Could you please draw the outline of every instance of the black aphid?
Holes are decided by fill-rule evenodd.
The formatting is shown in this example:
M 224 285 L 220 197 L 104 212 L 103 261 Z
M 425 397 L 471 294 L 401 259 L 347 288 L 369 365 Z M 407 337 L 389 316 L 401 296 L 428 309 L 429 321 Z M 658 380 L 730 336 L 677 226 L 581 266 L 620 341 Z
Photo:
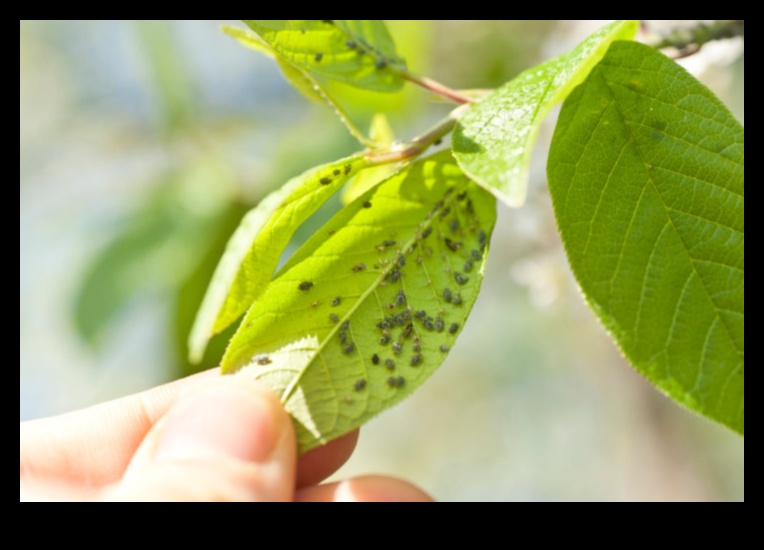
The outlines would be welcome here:
M 341 330 L 346 331 L 349 327 L 349 321 L 345 321 L 341 326 Z
M 339 334 L 339 338 L 341 345 L 346 345 L 348 342 L 347 332 L 343 331 L 345 330 L 340 330 Z
M 400 317 L 406 321 L 411 319 L 411 314 L 409 310 L 408 309 L 404 309 L 400 314 Z
M 365 208 L 371 208 L 372 204 L 370 201 L 366 201 L 362 203 L 362 206 Z
M 465 190 L 457 195 L 457 200 L 462 201 L 466 198 L 467 194 Z
M 422 359 L 422 355 L 418 353 L 411 357 L 410 364 L 412 366 L 416 366 L 420 364 Z
M 330 24 L 330 25 L 333 24 L 333 20 L 322 20 L 323 23 Z
M 392 388 L 396 387 L 397 384 L 396 379 L 395 377 L 391 376 L 387 379 L 387 384 Z
M 421 237 L 422 239 L 426 239 L 431 233 L 432 231 L 432 227 L 428 227 L 422 232 Z
M 313 285 L 313 283 L 309 281 L 303 281 L 298 285 L 298 289 L 302 291 L 307 291 L 311 289 Z
M 387 62 L 383 59 L 377 59 L 375 62 L 375 67 L 378 69 L 383 69 L 387 66 Z
M 451 303 L 453 299 L 453 295 L 451 290 L 448 288 L 444 288 L 442 296 L 443 296 L 443 300 L 448 303 Z
M 341 174 L 341 170 L 339 169 L 334 169 L 333 171 L 333 175 L 336 176 L 337 176 Z
M 465 284 L 469 281 L 469 277 L 468 277 L 464 275 L 459 272 L 454 272 L 454 279 L 459 285 L 463 285 Z
M 436 146 L 440 145 L 442 143 L 442 139 L 440 138 L 438 138 L 432 143 Z
M 402 330 L 401 334 L 401 338 L 403 339 L 407 339 L 410 335 L 413 329 L 413 325 L 414 324 L 410 323 L 406 325 L 406 327 Z
M 334 313 L 330 313 L 329 316 L 330 321 L 334 323 L 336 323 L 339 321 L 339 317 Z
M 390 271 L 389 275 L 390 277 L 390 282 L 395 283 L 399 280 L 400 276 L 400 272 L 396 266 L 395 268 L 394 268 Z
M 385 247 L 395 246 L 398 243 L 394 240 L 385 240 L 380 244 Z
M 435 330 L 434 329 L 434 322 L 429 319 L 424 319 L 423 322 L 423 326 L 429 331 Z
M 349 354 L 355 351 L 355 343 L 351 342 L 350 341 L 343 349 L 343 353 L 345 354 Z
M 477 235 L 478 242 L 479 242 L 482 247 L 486 244 L 486 235 L 484 231 L 480 230 Z
M 256 358 L 256 363 L 259 365 L 267 365 L 271 363 L 272 362 L 270 358 L 266 355 L 262 355 L 257 357 Z
M 376 325 L 377 328 L 384 329 L 392 328 L 392 325 L 388 324 L 389 323 L 385 320 L 378 322 Z
M 379 343 L 382 345 L 386 345 L 390 342 L 391 338 L 391 336 L 389 335 L 384 335 L 379 339 Z
M 417 248 L 418 244 L 418 243 L 414 242 L 410 247 L 408 251 L 408 253 L 411 253 Z
M 435 322 L 434 327 L 435 325 L 435 329 L 439 332 L 441 332 L 445 329 L 445 324 L 442 318 L 438 318 Z
M 482 253 L 477 250 L 473 249 L 472 251 L 471 249 L 471 254 L 472 258 L 476 261 L 478 261 L 482 260 Z
M 467 259 L 463 267 L 463 271 L 468 272 L 472 271 L 473 263 L 471 259 Z
M 367 267 L 365 263 L 359 263 L 355 265 L 350 269 L 354 272 L 359 272 L 363 271 L 367 269 Z
M 320 183 L 323 185 L 327 185 L 331 183 L 332 183 L 332 179 L 329 177 L 324 177 L 320 179 Z
M 344 174 L 347 175 L 349 174 L 352 169 L 352 165 L 350 164 L 344 166 Z
M 448 331 L 449 331 L 450 334 L 454 334 L 458 331 L 459 325 L 456 323 L 452 323 L 449 327 Z
M 362 378 L 358 380 L 357 380 L 354 385 L 354 390 L 359 391 L 363 390 L 366 386 L 366 380 Z
M 405 257 L 403 254 L 399 254 L 397 260 L 399 267 L 404 267 L 406 263 Z
M 389 358 L 388 358 L 384 360 L 385 367 L 389 370 L 394 370 L 395 368 L 395 364 L 393 360 Z
M 336 307 L 336 306 L 340 305 L 341 301 L 341 297 L 339 296 L 338 296 L 333 299 L 332 298 L 331 305 L 332 307 Z
M 405 384 L 405 380 L 402 376 L 398 376 L 396 379 L 396 383 L 397 387 L 401 387 Z
M 459 228 L 459 221 L 456 219 L 454 219 L 450 224 L 450 231 L 453 232 L 457 232 Z
M 317 53 L 314 58 L 316 62 L 320 62 L 323 57 L 323 54 L 321 53 Z
M 380 359 L 379 357 L 376 353 L 372 355 L 371 360 L 374 365 L 378 365 L 380 361 Z
M 420 319 L 425 319 L 427 315 L 425 311 L 423 310 L 419 310 L 414 313 L 414 317 Z
M 355 42 L 351 40 L 347 40 L 345 43 L 347 47 L 351 49 L 355 49 L 356 48 L 356 44 Z
M 453 296 L 452 304 L 457 306 L 462 304 L 462 299 L 460 295 L 458 293 Z
M 450 350 L 450 347 L 447 345 L 440 345 L 439 348 L 440 351 L 446 353 Z
M 406 301 L 406 297 L 405 294 L 403 290 L 399 290 L 397 294 L 396 295 L 395 302 L 397 306 L 401 306 L 405 305 Z
M 445 217 L 450 213 L 451 209 L 450 207 L 446 207 L 440 214 L 441 218 L 443 218 Z
M 446 237 L 444 241 L 446 245 L 452 252 L 456 252 L 462 245 L 462 243 L 457 241 L 457 242 L 453 241 L 450 239 Z
M 401 315 L 398 315 L 396 313 L 393 317 L 396 325 L 401 326 L 405 325 L 405 321 Z
M 400 342 L 396 341 L 392 343 L 392 350 L 395 355 L 400 355 L 400 354 L 402 350 L 402 345 Z

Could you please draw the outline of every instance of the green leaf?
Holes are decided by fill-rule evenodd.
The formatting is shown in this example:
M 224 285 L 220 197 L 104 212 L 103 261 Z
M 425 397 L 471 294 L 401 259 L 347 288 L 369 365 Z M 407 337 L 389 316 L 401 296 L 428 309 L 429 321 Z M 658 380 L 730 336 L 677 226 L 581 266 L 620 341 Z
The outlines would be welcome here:
M 382 20 L 359 20 L 355 21 L 331 20 L 242 20 L 246 24 L 288 61 L 309 73 L 340 81 L 356 87 L 383 92 L 396 92 L 404 85 L 400 72 L 405 70 L 405 61 L 397 55 L 394 44 Z
M 226 328 L 244 313 L 270 281 L 282 252 L 295 230 L 350 178 L 369 163 L 361 153 L 341 160 L 314 168 L 290 180 L 278 190 L 270 194 L 244 217 L 239 227 L 230 239 L 210 284 L 189 337 L 189 352 L 192 362 L 200 359 L 211 336 Z
M 532 149 L 540 124 L 554 105 L 564 99 L 580 83 L 603 56 L 614 39 L 632 39 L 638 27 L 638 21 L 615 21 L 597 31 L 571 51 L 525 71 L 472 108 L 458 122 L 452 137 L 454 155 L 465 173 L 509 206 L 519 207 L 524 204 L 527 191 L 528 173 Z
M 354 429 L 376 414 L 407 396 L 440 365 L 459 333 L 478 294 L 483 275 L 487 241 L 495 221 L 495 199 L 466 178 L 447 151 L 409 165 L 343 209 L 293 256 L 248 312 L 221 363 L 224 373 L 242 370 L 242 374 L 265 382 L 280 396 L 294 420 L 302 452 Z
M 572 268 L 590 304 L 636 369 L 676 401 L 743 434 L 744 430 L 744 130 L 727 109 L 707 88 L 667 57 L 639 43 L 616 42 L 588 78 L 564 103 L 549 155 L 548 176 L 557 219 Z

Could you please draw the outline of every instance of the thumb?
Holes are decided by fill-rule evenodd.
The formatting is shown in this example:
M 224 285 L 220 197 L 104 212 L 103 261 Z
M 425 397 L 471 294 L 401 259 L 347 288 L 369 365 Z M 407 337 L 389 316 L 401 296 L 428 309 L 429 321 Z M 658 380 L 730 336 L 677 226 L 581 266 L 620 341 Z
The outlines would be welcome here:
M 224 377 L 182 397 L 148 433 L 132 460 L 122 480 L 107 491 L 105 497 L 110 500 L 169 500 L 225 501 L 230 500 L 279 501 L 292 500 L 294 492 L 296 457 L 295 438 L 290 418 L 275 395 L 258 383 L 238 377 Z

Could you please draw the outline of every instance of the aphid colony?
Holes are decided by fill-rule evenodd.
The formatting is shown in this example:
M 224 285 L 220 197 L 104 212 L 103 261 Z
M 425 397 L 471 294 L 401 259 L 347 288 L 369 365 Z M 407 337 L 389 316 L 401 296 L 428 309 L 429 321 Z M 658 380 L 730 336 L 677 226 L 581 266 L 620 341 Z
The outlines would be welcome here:
M 365 343 L 360 349 L 353 338 L 350 321 L 352 314 L 360 305 L 350 297 L 338 295 L 327 303 L 334 310 L 327 314 L 336 335 L 341 353 L 347 356 L 356 356 L 368 369 L 381 368 L 394 373 L 399 368 L 417 368 L 426 362 L 426 355 L 422 350 L 421 338 L 428 332 L 456 335 L 461 327 L 458 322 L 447 322 L 448 308 L 461 307 L 463 300 L 458 288 L 470 283 L 470 276 L 464 274 L 472 271 L 474 262 L 482 261 L 487 239 L 485 232 L 476 226 L 472 204 L 465 192 L 454 196 L 450 189 L 441 201 L 436 204 L 414 235 L 412 243 L 400 242 L 393 238 L 385 239 L 373 246 L 374 252 L 390 256 L 378 258 L 370 268 L 363 262 L 356 262 L 348 268 L 351 273 L 365 276 L 376 275 L 374 295 L 382 313 L 374 325 L 379 332 L 374 336 L 380 347 L 368 356 Z M 423 261 L 434 257 L 427 265 L 443 266 L 446 276 L 456 284 L 437 290 Z M 412 307 L 406 288 L 414 292 L 416 302 L 424 290 L 433 292 L 433 298 L 426 298 L 425 304 L 439 303 L 442 307 L 433 313 Z M 405 376 L 399 374 L 387 376 L 388 388 L 399 388 L 405 386 Z M 358 393 L 367 389 L 369 377 L 378 378 L 369 370 L 369 376 L 354 381 L 353 390 Z M 300 292 L 312 291 L 314 282 L 302 281 L 296 286 Z M 442 343 L 436 346 L 441 354 L 450 352 L 450 345 Z M 417 259 L 408 269 L 406 255 Z M 360 205 L 366 210 L 373 206 L 369 200 Z M 406 285 L 407 270 L 413 270 L 410 281 Z M 366 304 L 376 303 L 373 297 L 367 297 Z M 468 214 L 467 219 L 459 219 L 460 212 Z M 455 261 L 462 271 L 451 268 Z M 354 403 L 353 399 L 346 395 L 345 402 Z M 349 308 L 344 314 L 342 305 L 347 303 Z M 380 297 L 389 295 L 389 303 Z M 339 175 L 340 170 L 335 169 L 333 175 Z M 349 164 L 344 173 L 349 172 Z
M 388 66 L 393 61 L 383 53 L 359 37 L 351 36 L 344 42 L 349 51 L 354 52 L 360 57 L 369 52 L 374 59 L 374 66 L 380 70 Z M 319 64 L 323 58 L 323 53 L 318 52 L 314 56 L 314 61 Z M 334 20 L 321 20 L 322 23 L 329 25 L 334 25 Z M 300 30 L 305 34 L 305 29 Z

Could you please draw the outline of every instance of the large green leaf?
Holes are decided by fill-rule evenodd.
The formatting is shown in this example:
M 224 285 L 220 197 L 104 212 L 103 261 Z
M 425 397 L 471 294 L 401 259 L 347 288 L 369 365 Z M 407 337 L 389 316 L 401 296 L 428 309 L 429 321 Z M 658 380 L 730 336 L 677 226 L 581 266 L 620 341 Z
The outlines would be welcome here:
M 309 73 L 340 81 L 356 87 L 383 92 L 394 92 L 404 86 L 400 71 L 405 70 L 405 62 L 398 55 L 383 20 L 243 20 L 246 24 L 288 61 Z
M 549 155 L 548 174 L 556 215 L 572 267 L 587 299 L 633 365 L 654 384 L 681 403 L 742 433 L 744 429 L 744 130 L 720 101 L 704 86 L 675 63 L 651 48 L 636 43 L 616 42 L 586 80 L 564 103 Z
M 289 181 L 278 190 L 269 195 L 244 217 L 239 227 L 231 238 L 216 270 L 201 306 L 189 338 L 189 352 L 192 362 L 200 359 L 211 336 L 221 331 L 245 313 L 252 303 L 271 280 L 281 254 L 295 230 L 344 184 L 361 169 L 368 165 L 368 161 L 361 153 L 341 160 L 311 169 Z
M 601 58 L 614 40 L 633 38 L 638 26 L 638 21 L 617 21 L 597 31 L 571 51 L 525 71 L 476 105 L 458 121 L 452 137 L 454 155 L 465 173 L 510 206 L 519 207 L 524 203 L 527 191 L 528 172 L 532 149 L 540 124 L 553 106 L 564 99 L 582 81 Z
M 348 432 L 411 393 L 440 365 L 461 329 L 476 298 L 482 281 L 486 244 L 495 222 L 495 199 L 466 178 L 447 151 L 413 163 L 348 205 L 294 255 L 247 313 L 222 362 L 224 373 L 239 370 L 266 383 L 278 394 L 294 418 L 299 444 L 303 451 Z

